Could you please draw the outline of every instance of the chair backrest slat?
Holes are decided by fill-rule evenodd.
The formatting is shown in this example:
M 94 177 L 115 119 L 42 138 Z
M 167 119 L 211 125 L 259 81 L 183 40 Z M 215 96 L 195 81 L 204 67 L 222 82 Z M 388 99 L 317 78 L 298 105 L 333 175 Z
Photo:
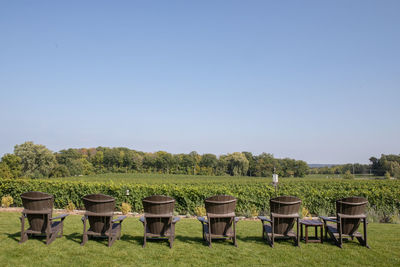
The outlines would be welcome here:
M 336 209 L 337 215 L 340 214 L 356 216 L 366 216 L 366 208 L 368 204 L 368 200 L 363 197 L 356 197 L 348 197 L 340 199 L 336 201 Z M 361 218 L 349 218 L 345 219 L 342 219 L 342 234 L 352 235 L 358 228 L 361 222 Z
M 212 234 L 217 235 L 227 235 L 232 234 L 232 227 L 233 219 L 235 216 L 235 210 L 237 201 L 235 197 L 228 195 L 217 195 L 205 199 L 205 207 L 207 215 L 209 221 L 209 225 Z
M 92 194 L 82 197 L 86 211 L 85 215 L 88 216 L 89 221 L 90 225 L 90 229 L 88 230 L 98 233 L 105 233 L 109 229 L 112 219 L 115 207 L 115 199 L 110 196 L 102 194 Z
M 272 215 L 272 213 L 284 215 L 298 215 L 299 209 L 300 209 L 301 201 L 299 198 L 292 196 L 280 196 L 275 198 L 270 199 L 270 211 Z M 293 228 L 296 218 L 274 218 L 274 233 L 278 234 L 282 234 L 286 235 Z
M 146 221 L 147 231 L 152 234 L 156 235 L 163 236 L 170 230 L 171 226 L 174 209 L 175 203 L 175 199 L 167 196 L 159 195 L 155 195 L 144 198 L 142 202 L 144 210 L 144 216 Z
M 24 211 L 23 211 L 27 216 L 30 226 L 30 230 L 35 231 L 39 231 L 45 233 L 49 220 L 52 214 L 53 208 L 54 196 L 46 193 L 34 191 L 24 193 L 20 195 L 23 203 Z

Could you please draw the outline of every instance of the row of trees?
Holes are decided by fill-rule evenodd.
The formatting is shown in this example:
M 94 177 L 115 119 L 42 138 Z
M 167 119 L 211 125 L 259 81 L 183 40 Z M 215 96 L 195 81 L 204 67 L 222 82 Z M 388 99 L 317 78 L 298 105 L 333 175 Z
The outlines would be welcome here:
M 337 174 L 344 174 L 348 172 L 356 174 L 367 174 L 371 173 L 371 166 L 372 165 L 355 163 L 356 164 L 349 164 L 337 165 L 328 167 L 328 166 L 317 168 L 311 168 L 309 172 L 311 174 L 326 174 L 330 175 Z
M 14 154 L 5 154 L 0 161 L 0 177 L 10 178 L 19 177 L 26 177 L 37 178 L 74 176 L 113 172 L 124 173 L 132 172 L 201 175 L 221 175 L 270 177 L 274 172 L 281 176 L 288 177 L 302 177 L 308 174 L 344 174 L 348 172 L 356 174 L 365 174 L 370 173 L 380 176 L 387 174 L 400 179 L 400 155 L 383 155 L 378 159 L 374 157 L 370 157 L 371 165 L 363 164 L 348 164 L 310 169 L 305 161 L 290 159 L 275 159 L 272 154 L 263 153 L 259 155 L 254 155 L 250 152 L 235 152 L 231 154 L 222 155 L 218 157 L 213 154 L 205 154 L 201 155 L 196 152 L 192 152 L 188 154 L 173 154 L 163 151 L 148 153 L 125 148 L 111 148 L 105 147 L 74 149 L 67 149 L 54 153 L 42 145 L 35 144 L 30 141 L 23 144 L 14 146 Z
M 393 177 L 400 178 L 400 155 L 383 155 L 382 153 L 381 158 L 377 159 L 378 158 L 372 157 L 370 158 L 371 164 L 371 169 L 375 176 L 376 175 L 380 175 L 378 176 L 384 175 L 388 172 L 392 178 Z
M 42 145 L 37 145 L 30 141 L 14 147 L 14 153 L 4 155 L 0 163 L 0 176 L 9 178 L 22 176 L 34 178 L 74 176 L 113 172 L 125 173 L 130 172 L 157 173 L 203 175 L 262 176 L 266 177 L 271 176 L 274 171 L 281 176 L 302 177 L 309 172 L 308 166 L 305 161 L 290 159 L 275 159 L 272 154 L 263 153 L 259 155 L 254 155 L 250 152 L 236 152 L 218 157 L 213 154 L 205 154 L 201 155 L 196 152 L 192 152 L 188 154 L 173 154 L 163 151 L 152 153 L 147 153 L 126 148 L 111 148 L 105 147 L 74 149 L 67 149 L 54 153 Z
M 346 164 L 327 167 L 315 168 L 311 168 L 309 171 L 310 174 L 344 174 L 347 172 L 357 174 L 372 174 L 378 176 L 388 176 L 398 178 L 400 178 L 400 155 L 388 155 L 382 154 L 380 158 L 372 157 L 369 159 L 371 163 L 370 165 L 366 164 Z

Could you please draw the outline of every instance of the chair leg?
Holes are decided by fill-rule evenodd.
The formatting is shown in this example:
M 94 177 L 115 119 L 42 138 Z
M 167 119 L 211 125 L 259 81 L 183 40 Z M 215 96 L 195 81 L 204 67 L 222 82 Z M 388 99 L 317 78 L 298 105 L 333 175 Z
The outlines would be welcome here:
M 338 245 L 341 249 L 342 247 L 342 241 L 343 243 L 342 236 L 342 220 L 340 217 L 339 232 L 339 236 Z
M 85 232 L 82 237 L 82 239 L 81 246 L 85 245 L 87 243 L 88 239 L 88 236 Z
M 299 239 L 299 218 L 297 218 L 297 223 L 296 221 L 297 225 L 296 240 L 296 246 L 300 246 Z
M 364 242 L 366 247 L 369 248 L 369 246 L 367 242 L 367 218 L 365 218 L 363 222 L 364 238 Z
M 21 238 L 19 242 L 21 244 L 27 241 L 28 239 L 28 234 L 24 231 L 22 232 L 21 233 Z
M 26 242 L 28 239 L 28 235 L 25 230 L 24 228 L 25 218 L 23 217 L 20 218 L 21 222 L 21 237 L 19 242 L 20 244 Z
M 237 246 L 236 231 L 236 225 L 235 218 L 233 218 L 234 222 L 233 223 L 233 230 L 234 232 L 233 243 L 236 248 Z
M 272 222 L 272 226 L 271 239 L 271 247 L 274 247 L 274 222 L 273 224 Z M 273 222 L 273 218 L 272 221 Z
M 144 233 L 143 245 L 142 246 L 144 249 L 146 246 L 146 239 L 147 241 L 146 233 Z

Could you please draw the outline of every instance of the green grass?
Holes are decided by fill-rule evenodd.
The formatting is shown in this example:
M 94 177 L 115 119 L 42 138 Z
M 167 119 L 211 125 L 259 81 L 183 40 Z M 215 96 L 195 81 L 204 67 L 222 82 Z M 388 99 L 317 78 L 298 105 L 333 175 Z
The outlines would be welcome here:
M 122 239 L 115 242 L 112 247 L 108 249 L 106 241 L 89 240 L 85 246 L 80 246 L 82 230 L 82 224 L 79 216 L 69 216 L 65 221 L 64 237 L 57 240 L 47 247 L 41 239 L 29 239 L 25 244 L 18 244 L 20 232 L 19 213 L 12 213 L 0 212 L 0 266 L 131 266 L 135 265 L 160 266 L 185 265 L 200 266 L 235 265 L 258 266 L 264 265 L 279 266 L 378 266 L 400 266 L 400 226 L 392 224 L 369 224 L 368 230 L 370 249 L 361 246 L 355 241 L 345 242 L 343 250 L 328 242 L 321 244 L 306 244 L 302 242 L 300 248 L 293 246 L 293 242 L 285 241 L 276 241 L 275 248 L 271 248 L 261 240 L 261 223 L 257 221 L 239 221 L 238 226 L 238 245 L 236 249 L 229 241 L 213 242 L 213 248 L 208 248 L 202 240 L 200 223 L 194 219 L 183 219 L 177 224 L 176 231 L 177 236 L 173 249 L 169 249 L 167 242 L 148 242 L 146 249 L 141 247 L 143 232 L 142 226 L 137 218 L 127 218 L 123 224 Z
M 74 181 L 97 182 L 112 182 L 117 184 L 126 183 L 155 184 L 163 184 L 167 183 L 178 184 L 208 184 L 213 183 L 217 184 L 232 183 L 237 183 L 272 182 L 272 177 L 259 177 L 237 176 L 216 176 L 194 175 L 159 174 L 155 173 L 110 173 L 108 174 L 104 174 L 58 178 L 51 178 L 52 181 Z M 332 180 L 336 179 L 343 180 L 336 175 L 308 175 L 303 178 L 284 178 L 280 177 L 280 181 L 316 180 Z M 376 178 L 376 177 L 365 175 L 357 175 L 355 179 L 365 179 Z

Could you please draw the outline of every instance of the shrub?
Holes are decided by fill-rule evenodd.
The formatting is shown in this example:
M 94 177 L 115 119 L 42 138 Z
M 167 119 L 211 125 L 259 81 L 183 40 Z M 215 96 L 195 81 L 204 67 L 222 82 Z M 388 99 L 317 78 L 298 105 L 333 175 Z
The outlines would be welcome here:
M 204 206 L 197 206 L 199 207 L 195 207 L 194 212 L 195 215 L 200 216 L 205 216 L 206 214 L 206 210 Z
M 304 218 L 310 218 L 312 217 L 311 214 L 307 208 L 303 207 L 302 206 L 301 217 Z
M 386 171 L 384 175 L 385 179 L 389 180 L 391 177 L 391 176 L 390 172 Z
M 121 204 L 121 210 L 122 214 L 126 215 L 127 214 L 131 212 L 131 205 L 127 203 L 126 204 L 125 202 Z
M 7 195 L 8 196 L 3 196 L 1 202 L 1 206 L 6 208 L 10 207 L 13 203 L 13 198 L 11 196 Z
M 76 210 L 76 207 L 74 203 L 70 201 L 69 201 L 67 206 L 65 208 L 68 212 L 72 212 L 72 211 Z
M 224 184 L 145 184 L 129 183 L 121 185 L 108 182 L 98 183 L 86 182 L 21 179 L 0 179 L 0 195 L 9 195 L 13 197 L 15 205 L 22 206 L 20 194 L 29 191 L 40 191 L 52 194 L 55 200 L 54 208 L 63 208 L 71 202 L 78 208 L 83 208 L 82 197 L 88 194 L 101 193 L 113 196 L 116 200 L 116 205 L 120 207 L 123 201 L 130 204 L 133 212 L 139 212 L 143 210 L 142 201 L 144 197 L 156 194 L 172 196 L 176 201 L 175 210 L 180 214 L 195 214 L 196 207 L 203 206 L 205 198 L 219 194 L 228 194 L 237 198 L 236 214 L 241 215 L 246 213 L 250 216 L 254 207 L 259 211 L 269 211 L 269 198 L 275 197 L 275 191 L 272 185 L 262 180 L 249 182 Z M 313 214 L 319 214 L 320 211 L 324 211 L 325 215 L 335 215 L 335 200 L 347 196 L 359 196 L 368 198 L 370 206 L 383 211 L 387 214 L 400 211 L 400 180 L 295 180 L 286 181 L 282 178 L 278 191 L 278 195 L 290 195 L 299 197 L 302 201 L 304 206 Z M 126 190 L 130 190 L 130 197 L 126 201 Z
M 344 179 L 354 179 L 354 176 L 348 169 L 343 176 Z

